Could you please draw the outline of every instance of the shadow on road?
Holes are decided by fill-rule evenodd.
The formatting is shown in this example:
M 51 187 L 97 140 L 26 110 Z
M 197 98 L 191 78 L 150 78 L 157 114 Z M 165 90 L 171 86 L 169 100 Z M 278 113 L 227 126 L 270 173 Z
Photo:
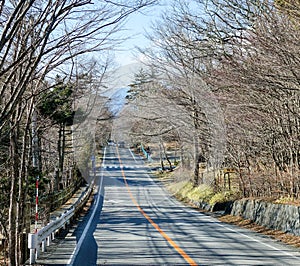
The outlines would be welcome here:
M 105 195 L 105 189 L 103 185 L 100 191 L 95 195 L 94 199 L 94 203 L 90 209 L 88 214 L 74 232 L 74 235 L 76 235 L 76 239 L 77 243 L 78 243 L 82 235 L 84 229 L 90 219 L 92 219 L 90 226 L 84 238 L 83 244 L 82 244 L 74 262 L 72 266 L 78 266 L 87 265 L 92 266 L 97 265 L 97 260 L 98 246 L 96 242 L 94 237 L 94 233 L 96 229 L 99 222 L 99 217 L 102 211 L 104 195 Z M 96 208 L 94 217 L 91 217 L 94 211 L 94 208 Z M 98 203 L 96 207 L 96 203 Z

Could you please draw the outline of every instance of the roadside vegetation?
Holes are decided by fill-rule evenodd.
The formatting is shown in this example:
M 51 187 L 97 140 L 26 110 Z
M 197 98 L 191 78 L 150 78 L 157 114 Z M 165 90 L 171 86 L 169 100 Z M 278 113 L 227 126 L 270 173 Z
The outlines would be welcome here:
M 300 53 L 299 38 L 300 8 L 299 1 L 251 1 L 198 1 L 194 1 L 175 1 L 172 9 L 163 14 L 161 20 L 153 26 L 152 32 L 147 35 L 152 44 L 151 49 L 140 49 L 146 58 L 144 67 L 136 75 L 136 79 L 132 82 L 128 103 L 123 111 L 123 120 L 130 116 L 128 135 L 133 143 L 143 143 L 145 147 L 157 144 L 151 149 L 155 157 L 160 158 L 166 154 L 167 143 L 173 143 L 178 160 L 188 183 L 182 183 L 183 193 L 193 198 L 198 197 L 207 186 L 214 191 L 214 196 L 208 199 L 212 202 L 221 201 L 234 197 L 256 197 L 277 200 L 292 199 L 296 201 L 300 198 L 300 147 L 299 143 L 300 137 L 300 85 Z M 170 169 L 166 159 L 161 168 L 166 170 Z
M 96 158 L 96 149 L 100 149 L 110 136 L 111 114 L 107 107 L 108 98 L 99 95 L 101 91 L 107 89 L 108 71 L 113 68 L 112 52 L 126 38 L 119 34 L 127 16 L 156 2 L 151 0 L 137 1 L 107 1 L 67 0 L 39 1 L 9 0 L 0 2 L 0 205 L 0 236 L 2 240 L 0 247 L 4 265 L 23 265 L 27 255 L 27 234 L 35 229 L 31 226 L 37 221 L 39 226 L 46 224 L 49 220 L 49 212 L 68 198 L 76 188 L 89 179 L 90 170 L 92 166 L 91 158 Z M 38 186 L 40 201 L 37 215 L 35 211 L 37 191 Z M 97 137 L 97 148 L 95 143 Z
M 199 186 L 194 186 L 192 180 L 189 178 L 182 178 L 183 175 L 190 176 L 190 173 L 183 173 L 181 169 L 177 169 L 172 172 L 167 171 L 163 172 L 159 171 L 155 173 L 159 181 L 163 183 L 169 192 L 177 198 L 183 201 L 194 205 L 200 203 L 207 204 L 211 207 L 218 203 L 224 203 L 236 200 L 242 197 L 241 193 L 236 189 L 225 189 L 221 188 L 217 189 L 216 186 L 204 184 L 200 184 Z
M 68 188 L 89 180 L 95 158 L 112 135 L 136 148 L 141 147 L 158 160 L 161 172 L 170 172 L 169 178 L 173 184 L 171 190 L 195 201 L 221 202 L 241 197 L 256 197 L 271 198 L 281 203 L 300 200 L 300 27 L 300 1 L 284 0 L 205 0 L 173 1 L 171 10 L 167 10 L 148 32 L 149 47 L 145 49 L 140 48 L 145 65 L 135 76 L 127 96 L 127 103 L 116 119 L 107 106 L 109 99 L 100 95 L 109 85 L 108 73 L 112 68 L 111 52 L 125 39 L 118 35 L 127 16 L 157 2 L 153 0 L 125 1 L 94 1 L 82 0 L 24 1 L 0 1 L 0 201 L 1 205 L 0 216 L 1 235 L 4 239 L 3 258 L 8 265 L 22 265 L 26 257 L 26 235 L 30 230 L 35 218 L 36 181 L 40 187 L 39 193 L 45 198 L 42 215 L 38 223 L 46 223 L 50 209 L 49 200 L 58 195 L 67 194 Z
M 176 169 L 174 172 L 164 171 L 157 171 L 155 174 L 159 181 L 163 183 L 165 187 L 173 196 L 191 206 L 192 207 L 196 207 L 198 210 L 203 211 L 209 215 L 214 215 L 222 222 L 239 226 L 267 236 L 276 240 L 295 247 L 300 248 L 300 236 L 288 233 L 278 230 L 271 229 L 257 224 L 250 220 L 245 219 L 239 216 L 235 216 L 228 214 L 216 213 L 211 212 L 213 204 L 237 200 L 242 196 L 237 190 L 229 190 L 218 192 L 216 193 L 211 186 L 201 185 L 194 187 L 190 179 L 181 180 L 184 175 L 180 169 Z M 288 197 L 281 197 L 280 199 L 266 198 L 264 200 L 279 204 L 287 204 L 300 206 L 300 202 L 299 199 Z M 199 203 L 210 204 L 208 209 L 199 208 Z

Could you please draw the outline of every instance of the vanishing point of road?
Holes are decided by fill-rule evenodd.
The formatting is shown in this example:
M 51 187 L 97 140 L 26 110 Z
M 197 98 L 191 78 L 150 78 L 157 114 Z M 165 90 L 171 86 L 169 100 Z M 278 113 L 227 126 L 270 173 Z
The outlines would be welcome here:
M 185 206 L 172 197 L 163 187 L 160 183 L 154 181 L 148 168 L 140 157 L 134 154 L 128 149 L 115 146 L 108 146 L 105 151 L 103 163 L 97 174 L 96 181 L 98 191 L 90 211 L 72 231 L 68 234 L 66 238 L 56 245 L 52 245 L 36 262 L 40 265 L 73 265 L 79 266 L 102 265 L 300 265 L 300 255 L 299 250 L 280 243 L 267 237 L 239 227 L 223 223 L 212 217 Z

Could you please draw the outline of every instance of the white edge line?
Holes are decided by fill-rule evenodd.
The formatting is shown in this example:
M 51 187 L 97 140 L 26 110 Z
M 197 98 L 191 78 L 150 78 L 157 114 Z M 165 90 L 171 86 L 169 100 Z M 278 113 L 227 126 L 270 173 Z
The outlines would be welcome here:
M 264 236 L 264 235 L 248 229 L 246 228 L 241 227 L 237 225 L 225 224 L 227 223 L 222 222 L 216 218 L 210 216 L 205 214 L 206 213 L 196 211 L 189 206 L 187 206 L 182 203 L 176 199 L 171 198 L 167 197 L 169 201 L 175 203 L 172 201 L 178 202 L 184 210 L 192 215 L 194 215 L 198 216 L 198 215 L 202 216 L 206 218 L 213 223 L 220 227 L 222 227 L 230 231 L 247 238 L 252 240 L 272 249 L 277 251 L 290 257 L 296 258 L 299 261 L 300 257 L 291 253 L 294 251 L 292 249 L 291 252 L 284 251 L 279 248 L 276 247 L 271 245 L 264 242 L 259 239 L 257 239 Z M 231 226 L 236 227 L 242 230 L 248 231 L 251 234 L 257 234 L 257 238 L 256 237 L 247 235 L 247 234 L 240 232 L 239 232 L 232 228 L 229 227 Z M 276 241 L 269 237 L 270 241 L 275 243 L 273 244 L 276 244 L 281 245 L 281 243 L 276 243 Z M 289 246 L 283 243 L 282 245 L 285 246 L 289 249 Z M 294 252 L 299 253 L 296 249 Z
M 102 188 L 103 180 L 103 170 L 101 173 L 101 179 L 100 184 L 98 190 L 98 194 L 96 202 L 94 206 L 94 209 L 92 214 L 77 244 L 74 250 L 71 255 L 70 259 L 67 264 L 68 265 L 72 266 L 74 264 L 75 258 L 76 258 L 78 254 L 82 244 L 86 236 L 92 221 L 95 215 L 99 202 L 99 200 L 101 197 L 100 193 Z M 105 146 L 103 159 L 102 166 L 104 167 L 106 148 Z
M 236 225 L 229 225 L 223 222 L 222 222 L 216 218 L 212 217 L 201 212 L 196 211 L 189 206 L 183 205 L 179 200 L 175 199 L 176 202 L 179 202 L 181 206 L 186 212 L 191 213 L 191 215 L 199 215 L 209 219 L 208 220 L 212 222 L 216 225 L 220 227 L 222 227 L 234 233 L 242 236 L 252 240 L 272 249 L 277 251 L 290 257 L 297 258 L 295 259 L 299 260 L 299 256 L 292 254 L 292 250 L 291 252 L 284 251 L 276 247 L 271 245 L 264 242 L 257 238 L 263 237 L 263 234 L 261 237 L 259 233 L 253 231 L 246 228 L 240 227 Z M 231 228 L 229 227 L 232 226 L 248 231 L 251 235 L 256 233 L 258 237 L 250 236 L 244 233 L 236 231 L 235 229 Z M 271 242 L 277 243 L 271 238 L 269 238 Z M 174 199 L 167 198 L 172 202 Z M 288 245 L 286 249 L 289 249 Z M 297 252 L 298 254 L 298 251 L 294 251 Z M 285 246 L 284 243 L 283 246 Z
M 213 218 L 202 213 L 200 214 L 211 218 L 213 222 L 214 223 L 219 226 L 224 228 L 237 234 L 250 239 L 261 244 L 279 252 L 291 257 L 299 259 L 300 258 L 296 256 L 289 252 L 284 251 L 269 244 L 263 242 L 258 239 L 254 238 L 256 237 L 249 236 L 243 233 L 235 231 L 235 230 L 224 224 L 218 220 L 213 219 Z M 193 214 L 195 214 L 195 211 L 191 209 L 188 206 L 182 205 L 183 208 L 187 210 Z M 134 155 L 130 149 L 129 149 L 131 154 L 135 161 L 136 161 L 136 159 Z M 149 175 L 148 174 L 148 178 L 154 183 L 155 183 Z M 165 196 L 168 200 L 172 201 L 166 194 Z M 252 232 L 251 229 L 249 232 L 253 233 Z M 196 214 L 199 214 L 197 211 Z
M 261 244 L 272 249 L 284 254 L 291 257 L 295 258 L 299 260 L 299 258 L 300 257 L 296 256 L 290 252 L 284 251 L 271 245 L 261 241 L 261 240 L 254 238 L 256 237 L 249 236 L 243 233 L 239 232 L 238 232 L 219 221 L 213 221 L 213 223 L 214 223 L 221 227 L 226 228 L 226 229 L 238 234 L 252 240 Z M 249 233 L 255 233 L 250 230 L 249 229 Z M 272 240 L 271 237 L 270 240 Z
M 130 151 L 131 155 L 133 158 L 136 163 L 137 161 L 132 151 L 130 150 L 132 149 L 127 149 Z

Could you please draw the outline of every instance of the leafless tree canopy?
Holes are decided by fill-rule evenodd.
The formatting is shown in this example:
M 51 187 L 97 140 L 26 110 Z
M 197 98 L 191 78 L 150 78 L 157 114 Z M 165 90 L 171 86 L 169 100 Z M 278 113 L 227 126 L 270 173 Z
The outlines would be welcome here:
M 30 205 L 34 200 L 35 179 L 39 177 L 41 191 L 48 195 L 58 192 L 71 191 L 71 187 L 77 186 L 80 179 L 77 162 L 74 157 L 73 132 L 84 119 L 93 115 L 92 108 L 96 103 L 99 108 L 97 115 L 109 118 L 109 112 L 105 106 L 105 99 L 99 97 L 99 91 L 106 86 L 105 76 L 111 64 L 111 53 L 122 41 L 119 33 L 127 17 L 131 14 L 156 2 L 151 0 L 121 1 L 57 0 L 51 1 L 36 0 L 22 1 L 12 0 L 0 2 L 0 170 L 0 187 L 8 197 L 1 196 L 1 206 L 8 206 L 1 209 L 0 218 L 1 230 L 8 242 L 8 256 L 7 260 L 9 265 L 20 265 L 24 262 L 23 235 L 24 230 L 29 231 L 31 222 Z M 89 143 L 81 147 L 88 156 L 94 147 Z M 79 103 L 85 95 L 86 107 L 80 109 Z M 44 212 L 46 216 L 51 208 L 48 200 Z M 102 126 L 110 130 L 109 122 L 101 122 Z M 40 222 L 47 221 L 47 216 L 40 218 Z M 98 117 L 93 117 L 95 124 Z M 102 136 L 107 137 L 108 132 Z
M 235 168 L 238 186 L 244 196 L 260 196 L 277 197 L 284 196 L 299 197 L 299 86 L 300 68 L 299 25 L 300 21 L 299 10 L 300 6 L 299 1 L 223 1 L 214 0 L 174 1 L 173 10 L 168 10 L 159 23 L 153 25 L 153 32 L 148 36 L 153 45 L 153 49 L 141 50 L 148 58 L 148 62 L 159 74 L 160 87 L 156 87 L 160 96 L 168 94 L 166 98 L 159 96 L 162 107 L 159 114 L 156 107 L 156 115 L 162 117 L 168 116 L 178 123 L 175 128 L 191 132 L 190 142 L 194 147 L 194 185 L 203 181 L 197 172 L 199 165 L 199 154 L 204 157 L 208 167 L 215 167 L 220 170 L 224 167 Z M 172 114 L 166 113 L 166 106 L 175 110 Z
M 174 142 L 179 149 L 182 165 L 192 169 L 192 179 L 195 186 L 201 183 L 209 183 L 219 190 L 218 181 L 224 167 L 235 168 L 234 183 L 243 196 L 275 197 L 286 196 L 299 198 L 300 119 L 299 115 L 300 101 L 300 49 L 299 45 L 300 3 L 295 0 L 233 0 L 198 0 L 184 1 L 174 0 L 172 6 L 153 27 L 152 33 L 148 36 L 153 46 L 142 51 L 147 58 L 148 71 L 140 71 L 132 85 L 128 103 L 121 114 L 129 119 L 123 130 L 128 133 L 126 137 L 133 143 L 155 141 L 159 145 L 161 153 L 165 151 L 165 142 Z M 0 195 L 1 204 L 8 207 L 0 210 L 0 225 L 8 243 L 8 265 L 20 265 L 24 262 L 23 241 L 23 231 L 30 231 L 29 205 L 33 200 L 35 179 L 39 177 L 41 186 L 47 194 L 54 193 L 80 181 L 78 166 L 88 172 L 89 166 L 88 157 L 95 148 L 92 142 L 75 142 L 80 155 L 75 159 L 73 133 L 86 118 L 86 124 L 90 118 L 107 131 L 94 134 L 100 144 L 115 131 L 110 121 L 111 114 L 105 105 L 106 99 L 99 96 L 99 91 L 106 86 L 106 74 L 111 64 L 111 53 L 122 41 L 117 33 L 122 29 L 123 23 L 130 14 L 157 2 L 153 0 L 111 1 L 63 0 L 45 1 L 39 0 L 17 1 L 0 1 L 0 188 L 5 192 Z M 213 175 L 203 176 L 203 166 Z M 101 107 L 96 113 L 92 107 L 96 104 Z

